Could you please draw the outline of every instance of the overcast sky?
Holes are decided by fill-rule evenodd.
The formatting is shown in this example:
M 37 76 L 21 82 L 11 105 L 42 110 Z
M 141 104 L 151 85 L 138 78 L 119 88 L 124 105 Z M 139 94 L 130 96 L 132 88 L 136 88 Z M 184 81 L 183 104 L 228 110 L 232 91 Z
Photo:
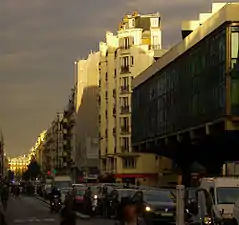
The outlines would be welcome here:
M 197 19 L 197 13 L 210 10 L 211 0 L 0 0 L 0 7 L 0 122 L 0 126 L 4 134 L 7 152 L 12 156 L 27 152 L 33 145 L 40 132 L 48 127 L 56 112 L 61 111 L 66 104 L 73 80 L 73 60 L 86 57 L 90 50 L 97 50 L 99 41 L 103 40 L 106 30 L 115 31 L 119 22 L 125 13 L 136 11 L 143 13 L 159 12 L 162 16 L 163 45 L 166 49 L 180 40 L 180 20 Z

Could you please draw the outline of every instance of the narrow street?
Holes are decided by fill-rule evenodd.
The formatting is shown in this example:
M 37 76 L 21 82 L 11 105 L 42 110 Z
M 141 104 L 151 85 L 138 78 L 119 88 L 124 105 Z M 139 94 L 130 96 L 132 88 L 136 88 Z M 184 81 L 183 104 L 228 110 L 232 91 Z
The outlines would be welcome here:
M 25 224 L 28 225 L 59 225 L 60 221 L 59 214 L 54 214 L 50 213 L 49 209 L 47 204 L 39 200 L 34 197 L 29 197 L 23 196 L 19 198 L 15 198 L 11 197 L 9 201 L 8 209 L 6 215 L 7 225 Z M 86 220 L 78 219 L 77 221 L 77 225 L 93 225 L 97 224 L 98 225 L 112 225 L 116 222 L 112 220 L 100 219 L 92 219 Z

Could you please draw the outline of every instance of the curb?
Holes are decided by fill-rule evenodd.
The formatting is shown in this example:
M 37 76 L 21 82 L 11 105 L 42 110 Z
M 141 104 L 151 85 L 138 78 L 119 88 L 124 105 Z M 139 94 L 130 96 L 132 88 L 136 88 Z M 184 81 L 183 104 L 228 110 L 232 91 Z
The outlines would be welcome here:
M 77 212 L 75 212 L 77 217 L 81 218 L 82 219 L 90 219 L 90 217 L 91 216 L 87 215 Z
M 44 204 L 50 205 L 50 203 L 46 200 L 42 198 L 38 197 L 35 197 L 42 202 L 46 203 Z

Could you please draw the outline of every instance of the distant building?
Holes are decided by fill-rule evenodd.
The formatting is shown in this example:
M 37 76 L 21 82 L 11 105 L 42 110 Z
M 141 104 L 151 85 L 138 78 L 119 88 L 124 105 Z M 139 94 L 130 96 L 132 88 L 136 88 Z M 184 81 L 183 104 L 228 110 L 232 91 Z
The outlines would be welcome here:
M 44 159 L 46 158 L 44 157 L 45 151 L 45 147 L 46 135 L 47 131 L 45 130 L 43 131 L 42 131 L 38 138 L 36 143 L 34 147 L 35 149 L 35 157 L 37 162 L 40 166 L 42 172 L 46 172 L 45 163 Z
M 38 159 L 42 165 L 42 170 L 44 174 L 54 176 L 54 171 L 59 171 L 63 169 L 64 165 L 63 158 L 64 154 L 63 147 L 64 143 L 63 136 L 63 116 L 61 113 L 57 113 L 56 117 L 55 118 L 52 122 L 50 126 L 43 135 L 41 140 L 42 140 L 39 151 L 40 149 L 41 151 L 39 152 Z
M 28 155 L 26 153 L 25 155 L 17 156 L 19 157 L 12 158 L 9 160 L 9 164 L 10 170 L 14 172 L 14 175 L 16 179 L 21 179 L 22 176 L 25 171 L 27 170 L 28 166 L 29 165 L 31 160 L 30 160 Z

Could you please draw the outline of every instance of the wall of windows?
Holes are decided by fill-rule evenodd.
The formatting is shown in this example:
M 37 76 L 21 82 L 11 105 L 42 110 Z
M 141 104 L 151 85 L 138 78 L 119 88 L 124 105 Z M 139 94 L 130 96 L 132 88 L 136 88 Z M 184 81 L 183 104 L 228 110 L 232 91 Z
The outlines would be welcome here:
M 202 124 L 202 123 L 211 121 L 225 114 L 225 88 L 226 56 L 226 27 L 211 34 L 166 67 L 159 71 L 144 83 L 134 89 L 132 103 L 132 120 L 133 124 L 132 137 L 133 143 L 137 143 L 154 137 L 174 132 Z
M 239 55 L 239 27 L 231 27 L 231 111 L 232 115 L 239 116 L 239 63 L 238 59 Z

